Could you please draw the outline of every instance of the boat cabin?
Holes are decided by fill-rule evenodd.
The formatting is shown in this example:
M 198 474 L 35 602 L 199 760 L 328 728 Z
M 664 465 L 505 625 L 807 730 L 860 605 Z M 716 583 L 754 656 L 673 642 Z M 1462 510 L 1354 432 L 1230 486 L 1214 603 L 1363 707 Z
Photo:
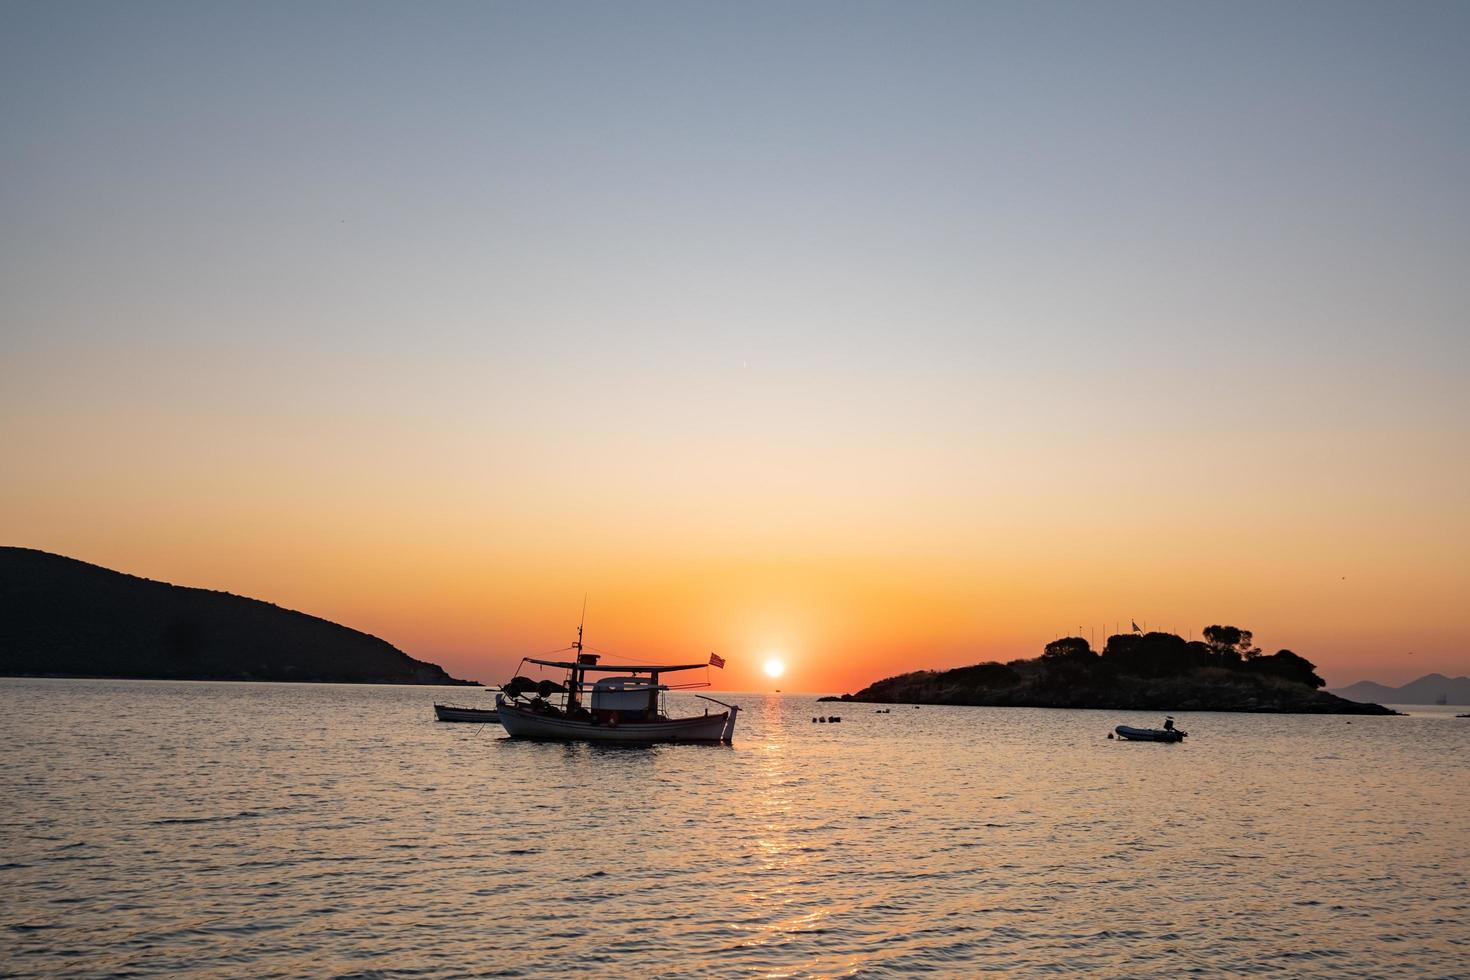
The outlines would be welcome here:
M 678 688 L 706 687 L 708 682 L 671 686 L 660 681 L 661 673 L 705 668 L 707 664 L 663 665 L 600 665 L 598 655 L 579 651 L 575 661 L 562 661 L 525 657 L 521 663 L 566 671 L 565 680 L 559 683 L 517 675 L 501 689 L 513 698 L 532 693 L 538 695 L 527 703 L 527 707 L 538 714 L 584 720 L 596 725 L 664 721 L 666 717 L 661 701 L 663 693 Z M 563 699 L 559 707 L 550 699 L 559 694 Z M 591 677 L 616 671 L 613 676 Z
M 669 689 L 651 677 L 627 676 L 615 676 L 598 679 L 592 686 L 590 707 L 593 718 L 600 722 L 614 724 L 622 722 L 652 720 L 659 717 L 658 702 L 659 692 Z

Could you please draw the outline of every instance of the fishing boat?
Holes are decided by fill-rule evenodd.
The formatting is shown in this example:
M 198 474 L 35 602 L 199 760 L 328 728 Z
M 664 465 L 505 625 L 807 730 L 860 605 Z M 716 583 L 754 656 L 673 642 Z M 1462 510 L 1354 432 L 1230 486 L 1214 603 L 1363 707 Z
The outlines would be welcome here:
M 473 708 L 439 704 L 435 702 L 434 709 L 437 720 L 443 722 L 496 723 L 500 721 L 498 712 L 492 708 Z
M 1116 734 L 1122 739 L 1131 741 L 1182 742 L 1188 733 L 1180 730 L 1171 728 L 1163 729 L 1144 729 L 1121 725 L 1115 728 Z
M 669 690 L 708 687 L 707 683 L 669 685 L 660 680 L 665 674 L 723 666 L 724 660 L 713 654 L 706 663 L 667 665 L 617 665 L 600 663 L 601 655 L 584 651 L 580 625 L 577 642 L 569 648 L 576 656 L 567 660 L 522 658 L 521 671 L 529 665 L 565 672 L 562 681 L 535 680 L 520 673 L 502 687 L 495 700 L 500 722 L 512 738 L 591 741 L 634 744 L 690 742 L 731 743 L 739 707 L 700 695 L 696 696 L 726 710 L 685 717 L 669 717 L 665 697 Z

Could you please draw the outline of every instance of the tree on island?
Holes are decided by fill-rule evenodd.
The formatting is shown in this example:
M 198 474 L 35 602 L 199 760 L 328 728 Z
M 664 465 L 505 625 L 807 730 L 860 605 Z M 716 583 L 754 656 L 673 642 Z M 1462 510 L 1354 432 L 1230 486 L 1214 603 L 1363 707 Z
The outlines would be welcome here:
M 1051 687 L 1064 687 L 1082 683 L 1092 677 L 1100 656 L 1092 650 L 1087 640 L 1081 637 L 1064 637 L 1047 644 L 1040 659 L 1043 681 Z
M 1323 688 L 1326 682 L 1315 672 L 1315 664 L 1289 650 L 1282 649 L 1269 656 L 1254 656 L 1246 664 L 1247 669 L 1309 686 L 1313 688 Z
M 1252 660 L 1260 655 L 1260 649 L 1252 646 L 1253 632 L 1228 625 L 1210 625 L 1203 630 L 1204 642 L 1209 649 L 1214 666 L 1237 667 L 1244 661 Z
M 1260 648 L 1253 646 L 1253 632 L 1229 625 L 1212 625 L 1204 629 L 1205 642 L 1188 642 L 1172 633 L 1120 634 L 1109 637 L 1101 662 L 1120 674 L 1156 678 L 1185 675 L 1203 667 L 1213 667 L 1240 672 L 1258 673 L 1309 686 L 1315 689 L 1325 687 L 1325 681 L 1317 674 L 1313 663 L 1289 650 L 1281 650 L 1269 656 L 1262 656 Z M 1077 657 L 1072 644 L 1083 641 L 1068 638 L 1048 645 L 1042 658 L 1043 664 L 1050 658 Z
M 1091 663 L 1097 661 L 1098 655 L 1091 648 L 1087 640 L 1081 637 L 1062 637 L 1046 645 L 1042 658 L 1044 662 L 1060 662 Z
M 1146 634 L 1115 634 L 1109 638 L 1103 653 L 1103 662 L 1112 666 L 1117 673 L 1145 677 L 1170 677 L 1188 673 L 1199 667 L 1209 665 L 1208 652 L 1203 644 L 1188 642 L 1175 634 L 1163 632 L 1151 632 Z

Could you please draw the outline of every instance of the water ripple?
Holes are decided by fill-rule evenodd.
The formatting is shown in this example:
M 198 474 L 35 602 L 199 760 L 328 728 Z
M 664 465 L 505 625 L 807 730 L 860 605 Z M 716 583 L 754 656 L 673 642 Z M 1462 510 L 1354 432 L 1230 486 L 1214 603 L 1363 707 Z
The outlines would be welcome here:
M 0 734 L 12 751 L 0 778 L 9 807 L 0 819 L 6 901 L 0 911 L 0 974 L 126 975 L 545 976 L 580 970 L 615 976 L 948 976 L 978 972 L 1157 977 L 1194 973 L 1360 976 L 1456 975 L 1470 947 L 1469 725 L 1431 717 L 1354 719 L 1200 714 L 1187 719 L 1188 746 L 1120 746 L 1101 737 L 1119 719 L 1102 712 L 954 708 L 845 718 L 842 726 L 813 728 L 811 699 L 746 696 L 737 746 L 617 748 L 511 742 L 494 730 L 433 723 L 431 692 L 408 688 L 0 680 Z

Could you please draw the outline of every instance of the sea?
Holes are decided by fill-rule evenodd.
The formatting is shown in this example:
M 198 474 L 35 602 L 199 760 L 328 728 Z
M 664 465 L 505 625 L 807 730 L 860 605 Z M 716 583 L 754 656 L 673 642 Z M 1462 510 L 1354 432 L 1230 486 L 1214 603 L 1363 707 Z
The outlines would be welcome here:
M 498 726 L 436 723 L 432 702 L 488 703 L 489 693 L 421 687 L 0 679 L 0 976 L 457 976 L 800 977 L 1008 974 L 1123 977 L 1211 975 L 1470 977 L 1470 719 L 1455 719 L 1456 708 L 1410 707 L 1406 718 L 1179 713 L 1183 745 L 1108 740 L 1114 725 L 1155 726 L 1163 718 L 1147 712 L 856 705 L 781 693 L 719 696 L 742 706 L 733 746 L 616 747 L 511 741 Z

